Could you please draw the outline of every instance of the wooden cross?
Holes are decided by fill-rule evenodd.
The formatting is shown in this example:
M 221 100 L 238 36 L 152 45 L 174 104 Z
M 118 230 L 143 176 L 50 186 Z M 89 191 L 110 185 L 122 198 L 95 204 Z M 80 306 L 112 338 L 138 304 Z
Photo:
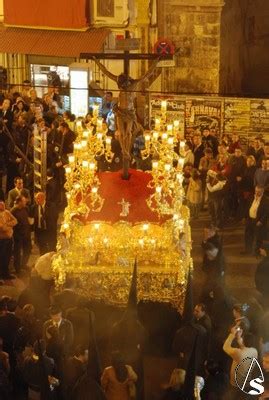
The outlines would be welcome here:
M 159 60 L 173 59 L 173 54 L 142 54 L 144 53 L 137 54 L 131 53 L 126 48 L 123 53 L 81 53 L 79 58 L 86 59 L 93 59 L 104 73 L 112 80 L 118 83 L 118 87 L 120 88 L 119 101 L 119 116 L 118 116 L 120 136 L 120 142 L 123 154 L 123 179 L 128 179 L 129 175 L 128 171 L 130 163 L 130 157 L 131 145 L 134 138 L 134 134 L 136 121 L 136 118 L 131 91 L 134 93 L 138 86 L 140 84 L 152 74 L 156 65 Z M 155 62 L 146 74 L 139 79 L 132 79 L 129 77 L 130 65 L 130 60 L 154 60 Z M 118 60 L 123 60 L 124 64 L 124 72 L 121 76 L 117 76 L 108 71 L 104 65 L 98 61 L 103 59 Z M 125 41 L 131 41 L 129 31 L 125 31 Z M 132 110 L 133 112 L 133 123 L 132 120 Z M 128 106 L 125 105 L 129 102 Z

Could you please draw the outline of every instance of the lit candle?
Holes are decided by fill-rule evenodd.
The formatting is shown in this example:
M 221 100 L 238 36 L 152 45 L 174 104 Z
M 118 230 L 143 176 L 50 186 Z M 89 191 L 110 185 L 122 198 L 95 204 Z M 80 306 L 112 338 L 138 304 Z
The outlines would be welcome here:
M 171 170 L 171 165 L 169 164 L 165 164 L 165 171 L 168 172 Z
M 180 182 L 178 183 L 182 183 L 184 178 L 183 179 L 183 175 L 179 173 L 177 174 L 176 175 L 176 179 Z
M 75 162 L 75 156 L 72 154 L 68 156 L 69 163 L 72 164 Z
M 184 162 L 185 162 L 184 158 L 180 157 L 178 161 L 178 166 L 180 170 L 182 170 L 184 166 Z
M 108 137 L 106 139 L 106 144 L 109 148 L 111 145 L 111 139 L 112 138 Z
M 175 120 L 173 124 L 174 126 L 175 131 L 178 131 L 179 129 L 179 121 L 177 120 Z
M 167 133 L 163 133 L 162 136 L 162 140 L 165 142 L 168 138 L 168 134 Z
M 97 133 L 97 135 L 96 136 L 99 141 L 102 141 L 102 137 L 103 137 L 102 133 Z
M 87 146 L 87 140 L 82 140 L 81 142 L 81 146 L 84 150 Z
M 144 245 L 144 240 L 143 239 L 139 239 L 138 241 L 140 246 L 143 247 Z
M 174 214 L 173 217 L 174 222 L 175 221 L 179 219 L 179 215 L 178 214 Z
M 80 184 L 79 183 L 75 183 L 74 187 L 76 190 L 80 189 Z
M 158 161 L 153 161 L 152 164 L 152 168 L 154 169 L 158 169 L 158 165 L 159 165 Z
M 149 224 L 143 224 L 143 225 L 142 229 L 143 227 L 143 231 L 147 231 L 149 228 Z
M 79 133 L 82 129 L 82 122 L 83 121 L 79 120 L 77 121 L 76 122 L 76 129 Z
M 185 149 L 185 141 L 180 141 L 180 151 L 184 151 Z
M 97 130 L 98 132 L 102 131 L 103 121 L 103 120 L 100 116 L 97 120 Z
M 87 139 L 89 136 L 89 131 L 88 130 L 84 130 L 83 133 L 83 138 Z
M 103 241 L 104 244 L 106 245 L 108 242 L 109 241 L 108 238 L 104 238 Z
M 147 134 L 143 137 L 145 137 L 145 141 L 148 142 L 150 141 L 151 136 L 148 134 Z
M 157 186 L 156 189 L 156 191 L 159 195 L 162 191 L 162 187 L 161 186 Z
M 161 111 L 162 113 L 166 112 L 167 108 L 167 101 L 163 100 L 162 102 L 161 100 Z
M 98 117 L 99 111 L 99 106 L 97 105 L 93 105 L 93 117 Z
M 172 134 L 173 129 L 173 125 L 172 124 L 168 124 L 170 125 L 167 125 L 167 130 L 168 134 Z
M 157 141 L 159 137 L 159 133 L 156 131 L 154 131 L 153 134 L 153 138 L 156 142 Z
M 174 138 L 173 137 L 169 137 L 168 140 L 168 144 L 171 146 L 175 145 L 174 144 Z
M 97 231 L 98 229 L 99 231 L 100 225 L 99 223 L 95 223 L 94 226 L 94 227 Z
M 68 223 L 65 223 L 64 222 L 63 227 L 65 230 L 69 228 L 69 224 Z
M 86 160 L 83 160 L 82 163 L 82 167 L 84 168 L 88 168 L 89 164 L 90 163 Z
M 98 187 L 92 187 L 91 191 L 93 194 L 97 194 L 98 189 L 96 188 Z
M 91 245 L 93 243 L 93 239 L 94 238 L 90 237 L 89 236 L 88 241 Z
M 161 122 L 160 119 L 156 118 L 155 121 L 155 128 L 158 132 L 159 131 L 161 126 Z
M 77 149 L 79 152 L 82 148 L 82 145 L 80 141 L 78 144 L 77 142 Z
M 66 174 L 70 174 L 72 171 L 71 167 L 67 166 L 66 168 L 65 166 L 65 170 Z
M 78 144 L 76 141 L 74 144 L 74 150 L 77 151 L 78 149 Z
M 90 162 L 89 165 L 89 169 L 91 170 L 95 170 L 95 163 L 94 162 Z

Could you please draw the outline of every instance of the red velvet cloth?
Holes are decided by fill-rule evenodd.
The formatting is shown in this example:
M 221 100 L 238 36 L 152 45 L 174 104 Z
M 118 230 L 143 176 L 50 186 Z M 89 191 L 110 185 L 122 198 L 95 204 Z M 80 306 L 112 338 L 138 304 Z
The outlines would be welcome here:
M 51 27 L 56 28 L 79 29 L 87 27 L 86 12 L 86 0 L 19 0 L 4 0 L 4 20 L 5 24 L 17 26 Z
M 132 223 L 145 221 L 152 222 L 160 222 L 157 213 L 151 211 L 146 202 L 153 190 L 147 187 L 147 186 L 152 177 L 150 173 L 134 170 L 130 170 L 130 176 L 129 180 L 122 180 L 122 171 L 114 172 L 103 172 L 98 174 L 101 185 L 99 191 L 101 197 L 105 199 L 103 207 L 100 213 L 90 213 L 88 220 L 93 220 L 108 221 L 114 223 L 120 220 L 124 220 Z M 125 217 L 120 216 L 123 207 L 119 204 L 123 199 L 130 204 L 129 215 Z

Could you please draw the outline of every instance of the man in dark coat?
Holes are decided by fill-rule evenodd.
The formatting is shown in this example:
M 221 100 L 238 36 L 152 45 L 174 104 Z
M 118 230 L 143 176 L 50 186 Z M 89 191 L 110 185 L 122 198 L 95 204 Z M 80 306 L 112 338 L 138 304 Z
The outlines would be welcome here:
M 27 204 L 27 199 L 23 196 L 18 196 L 15 201 L 15 205 L 12 209 L 11 212 L 16 219 L 18 224 L 14 228 L 14 235 L 13 233 L 14 241 L 14 266 L 17 273 L 21 273 L 21 268 L 27 268 L 27 264 L 31 253 L 32 244 L 31 246 L 31 227 L 29 221 L 29 214 Z
M 264 242 L 261 247 L 260 250 L 260 254 L 261 254 L 263 258 L 262 259 L 259 263 L 256 270 L 255 275 L 255 279 L 256 289 L 263 295 L 264 299 L 268 301 L 269 299 L 269 244 L 268 242 Z
M 78 345 L 84 345 L 84 346 L 88 345 L 89 341 L 89 331 L 88 327 L 89 323 L 89 313 L 91 313 L 94 320 L 94 315 L 92 311 L 89 310 L 88 305 L 88 300 L 85 298 L 79 298 L 77 302 L 77 306 L 73 308 L 68 309 L 66 312 L 66 318 L 72 323 L 74 331 L 74 345 L 75 349 Z
M 213 156 L 215 159 L 218 153 L 218 141 L 216 137 L 211 134 L 209 128 L 205 127 L 203 131 L 203 136 L 202 140 L 204 147 L 205 148 L 209 148 L 211 149 L 213 153 Z
M 63 348 L 64 356 L 68 356 L 71 352 L 72 347 L 74 338 L 73 329 L 71 322 L 66 319 L 63 319 L 61 310 L 55 306 L 50 308 L 50 313 L 51 319 L 48 320 L 44 323 L 43 328 L 43 335 L 45 340 L 48 340 L 47 329 L 52 326 L 56 326 L 58 328 L 59 332 L 59 336 L 62 342 L 63 346 Z
M 35 196 L 35 200 L 36 204 L 32 207 L 32 215 L 34 219 L 34 228 L 36 241 L 40 251 L 40 255 L 56 250 L 57 238 L 57 212 L 56 207 L 54 203 L 50 203 L 46 201 L 46 196 L 44 192 L 38 192 Z
M 266 233 L 267 225 L 269 214 L 269 200 L 263 188 L 256 186 L 255 190 L 255 194 L 251 199 L 249 208 L 246 220 L 245 233 L 245 251 L 241 254 L 248 254 L 254 251 L 256 255 L 259 251 L 259 248 L 262 242 L 266 237 Z M 254 242 L 256 238 L 255 248 L 253 248 Z

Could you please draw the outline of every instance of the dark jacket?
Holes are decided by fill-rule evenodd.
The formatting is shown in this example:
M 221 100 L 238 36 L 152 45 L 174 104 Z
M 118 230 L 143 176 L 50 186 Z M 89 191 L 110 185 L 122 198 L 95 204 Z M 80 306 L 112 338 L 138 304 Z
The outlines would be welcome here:
M 14 235 L 14 239 L 25 238 L 29 239 L 30 241 L 31 233 L 31 226 L 28 219 L 29 217 L 29 212 L 27 207 L 19 208 L 15 206 L 15 207 L 12 208 L 11 212 L 15 218 L 16 218 L 18 223 L 17 224 L 13 229 Z
M 195 147 L 193 148 L 194 162 L 194 168 L 198 169 L 199 167 L 200 161 L 201 159 L 204 155 L 204 145 L 201 143 L 202 144 L 197 147 Z
M 262 295 L 267 296 L 269 295 L 269 256 L 265 256 L 260 262 L 257 267 L 255 274 L 255 280 L 256 288 Z
M 256 166 L 250 166 L 252 167 L 247 167 L 245 168 L 242 176 L 242 180 L 240 184 L 240 189 L 242 193 L 248 193 L 246 192 L 253 193 L 254 193 L 254 177 L 256 169 Z
M 46 225 L 46 231 L 54 233 L 57 231 L 57 212 L 56 207 L 53 203 L 49 203 L 47 201 L 44 207 L 44 217 Z M 39 228 L 38 229 L 39 217 L 39 207 L 36 203 L 32 208 L 31 211 L 31 215 L 34 219 L 34 229 L 36 232 Z
M 191 355 L 195 340 L 197 340 L 196 344 L 197 352 L 196 363 L 197 361 L 197 368 L 196 375 L 203 375 L 204 367 L 204 363 L 207 357 L 208 339 L 206 331 L 203 327 L 192 322 L 189 324 L 185 325 L 176 332 L 173 343 L 173 352 L 178 358 L 182 352 L 183 356 L 179 360 L 179 368 L 186 369 L 188 365 Z
M 204 148 L 211 148 L 211 149 L 213 152 L 214 159 L 217 156 L 218 152 L 218 141 L 216 137 L 212 135 L 208 135 L 206 138 L 205 135 L 202 139 L 202 143 L 203 141 Z
M 69 129 L 64 136 L 64 138 L 62 133 L 58 131 L 56 133 L 54 139 L 54 155 L 55 163 L 59 162 L 60 160 L 64 164 L 68 163 L 68 159 L 67 155 L 71 153 L 73 153 L 73 144 L 76 138 L 76 136 L 74 132 L 70 130 Z
M 73 344 L 74 336 L 72 323 L 66 319 L 62 319 L 61 323 L 59 327 L 59 335 L 62 341 L 63 345 L 64 356 L 70 354 L 71 348 Z M 53 320 L 49 320 L 44 323 L 43 328 L 43 334 L 44 338 L 47 342 L 47 339 L 46 332 L 47 328 L 54 325 Z

